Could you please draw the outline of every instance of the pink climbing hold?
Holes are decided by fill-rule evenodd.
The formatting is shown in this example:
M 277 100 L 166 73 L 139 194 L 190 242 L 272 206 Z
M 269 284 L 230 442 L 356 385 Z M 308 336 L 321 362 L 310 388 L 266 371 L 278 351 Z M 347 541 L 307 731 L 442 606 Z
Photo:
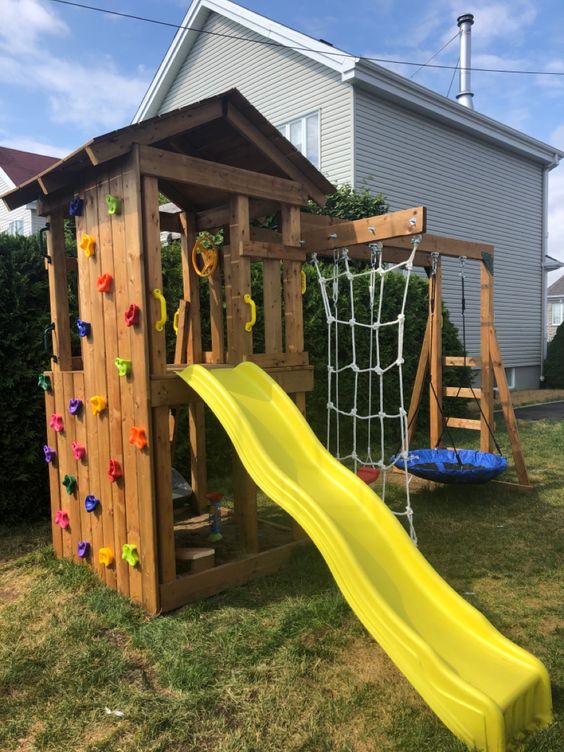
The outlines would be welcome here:
M 64 424 L 62 415 L 54 413 L 51 416 L 49 423 L 50 427 L 57 432 L 62 432 L 64 429 Z
M 67 512 L 62 510 L 57 510 L 55 517 L 55 523 L 63 529 L 67 529 L 70 525 L 70 520 Z
M 85 446 L 77 442 L 72 442 L 71 447 L 74 458 L 78 461 L 82 460 L 85 456 L 86 450 Z

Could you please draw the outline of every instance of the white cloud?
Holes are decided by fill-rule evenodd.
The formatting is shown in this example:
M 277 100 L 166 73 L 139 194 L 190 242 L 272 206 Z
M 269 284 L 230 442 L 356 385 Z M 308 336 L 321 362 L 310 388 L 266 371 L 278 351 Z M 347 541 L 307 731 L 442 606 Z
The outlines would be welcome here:
M 48 51 L 44 36 L 66 34 L 69 28 L 39 0 L 0 0 L 0 80 L 9 85 L 13 85 L 46 95 L 51 123 L 78 125 L 89 133 L 115 128 L 129 121 L 145 92 L 150 79 L 150 73 L 138 69 L 136 73 L 123 73 L 118 70 L 112 56 L 98 57 L 78 62 Z
M 57 35 L 63 35 L 69 32 L 68 26 L 43 3 L 38 0 L 0 0 L 0 17 L 2 21 L 0 25 L 0 46 L 7 52 L 15 54 L 28 53 L 38 44 L 39 37 L 44 34 Z

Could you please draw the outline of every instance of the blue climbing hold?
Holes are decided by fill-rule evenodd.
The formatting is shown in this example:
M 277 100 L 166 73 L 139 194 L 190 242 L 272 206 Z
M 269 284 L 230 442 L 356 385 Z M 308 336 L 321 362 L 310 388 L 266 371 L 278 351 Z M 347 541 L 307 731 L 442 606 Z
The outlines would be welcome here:
M 83 199 L 79 197 L 76 197 L 70 201 L 68 209 L 68 213 L 70 217 L 82 216 L 83 204 Z
M 68 412 L 72 415 L 78 415 L 82 409 L 83 405 L 83 400 L 76 398 L 69 400 Z
M 78 330 L 79 337 L 87 337 L 91 330 L 91 323 L 79 319 L 75 322 Z
M 94 494 L 90 494 L 86 496 L 84 504 L 86 511 L 90 512 L 94 511 L 99 504 L 100 504 L 100 500 L 93 495 Z

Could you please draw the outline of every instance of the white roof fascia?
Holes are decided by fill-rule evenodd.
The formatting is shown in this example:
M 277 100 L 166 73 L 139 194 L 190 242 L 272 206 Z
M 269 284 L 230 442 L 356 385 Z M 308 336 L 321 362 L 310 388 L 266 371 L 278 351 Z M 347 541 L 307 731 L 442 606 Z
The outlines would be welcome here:
M 380 96 L 397 102 L 410 109 L 418 111 L 457 128 L 541 162 L 551 169 L 556 166 L 564 156 L 563 152 L 482 114 L 459 104 L 376 64 L 362 60 L 343 74 L 343 80 L 376 93 Z
M 177 32 L 142 101 L 132 121 L 136 123 L 156 115 L 165 96 L 185 59 L 199 35 L 198 30 L 203 28 L 210 13 L 214 12 L 284 47 L 295 48 L 303 55 L 342 74 L 359 60 L 345 52 L 267 18 L 227 0 L 194 0 L 182 22 L 182 27 Z

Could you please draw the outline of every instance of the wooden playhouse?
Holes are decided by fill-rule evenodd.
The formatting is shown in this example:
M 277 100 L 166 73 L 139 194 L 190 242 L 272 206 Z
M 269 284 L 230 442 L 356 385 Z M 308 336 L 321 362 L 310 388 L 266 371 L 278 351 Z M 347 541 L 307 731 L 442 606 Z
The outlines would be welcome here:
M 305 411 L 305 393 L 313 388 L 313 371 L 303 346 L 302 265 L 307 253 L 355 245 L 357 258 L 366 258 L 366 243 L 387 238 L 398 238 L 385 249 L 388 260 L 403 258 L 411 236 L 425 231 L 425 211 L 421 208 L 335 225 L 330 218 L 300 212 L 310 197 L 321 205 L 334 188 L 236 89 L 195 104 L 94 139 L 49 169 L 3 197 L 10 209 L 36 199 L 48 221 L 45 252 L 50 289 L 52 354 L 51 367 L 44 375 L 53 542 L 56 555 L 90 565 L 103 582 L 139 603 L 150 613 L 168 610 L 281 567 L 305 537 L 296 525 L 268 544 L 260 535 L 255 485 L 235 455 L 233 461 L 233 523 L 237 531 L 237 549 L 227 561 L 214 561 L 212 545 L 195 550 L 179 543 L 179 517 L 172 500 L 171 451 L 177 427 L 171 408 L 188 405 L 190 474 L 193 494 L 187 519 L 202 517 L 208 506 L 204 404 L 175 373 L 187 364 L 202 363 L 215 368 L 251 360 L 264 368 Z M 175 313 L 166 310 L 163 289 L 161 233 L 176 233 L 180 240 L 184 292 Z M 480 246 L 426 236 L 417 255 L 421 265 L 429 265 L 431 251 L 480 254 Z M 206 249 L 196 258 L 194 247 L 202 230 L 225 233 L 214 274 L 206 270 Z M 262 277 L 262 352 L 253 347 L 254 306 L 250 269 L 254 263 Z M 69 213 L 74 216 L 77 249 L 70 257 L 65 250 L 65 225 Z M 167 363 L 165 332 L 174 325 L 176 336 L 174 363 Z M 278 231 L 257 228 L 253 220 L 270 215 L 279 216 Z M 200 300 L 204 284 L 209 301 L 208 332 L 203 333 Z M 178 206 L 177 214 L 160 211 L 160 193 Z M 484 405 L 491 410 L 491 371 L 486 369 L 488 389 Z M 79 310 L 70 315 L 77 296 Z M 437 380 L 439 364 L 432 365 Z

